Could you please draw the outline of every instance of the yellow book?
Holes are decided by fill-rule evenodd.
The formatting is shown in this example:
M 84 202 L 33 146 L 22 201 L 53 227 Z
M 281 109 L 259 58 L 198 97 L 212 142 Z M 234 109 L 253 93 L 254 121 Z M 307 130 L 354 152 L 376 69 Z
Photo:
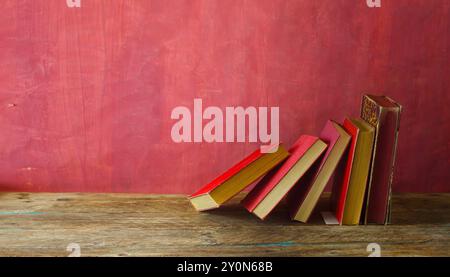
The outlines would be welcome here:
M 272 153 L 262 153 L 260 149 L 257 150 L 240 162 L 231 168 L 211 182 L 190 196 L 189 199 L 191 203 L 197 211 L 202 211 L 216 208 L 230 199 L 238 193 L 257 180 L 289 156 L 289 153 L 282 144 L 274 146 L 278 149 Z
M 349 157 L 349 160 L 352 159 L 351 165 L 351 169 L 349 177 L 347 194 L 343 214 L 342 224 L 347 225 L 355 225 L 359 224 L 366 191 L 370 165 L 372 154 L 374 138 L 374 128 L 363 120 L 359 118 L 352 119 L 346 119 L 344 123 L 344 127 L 352 136 L 352 143 L 354 143 L 354 152 L 353 157 Z

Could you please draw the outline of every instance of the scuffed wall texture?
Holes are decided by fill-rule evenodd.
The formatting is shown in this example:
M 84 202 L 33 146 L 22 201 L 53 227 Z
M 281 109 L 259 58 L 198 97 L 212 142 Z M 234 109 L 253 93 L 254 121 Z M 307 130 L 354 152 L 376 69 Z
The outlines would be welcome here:
M 397 192 L 449 192 L 449 93 L 449 20 L 450 0 L 383 0 L 380 9 L 369 9 L 364 0 L 302 0 L 296 1 L 264 0 L 242 1 L 219 0 L 215 1 L 83 0 L 81 9 L 68 9 L 64 0 L 2 0 L 0 9 L 0 191 L 52 191 L 190 193 L 258 147 L 254 144 L 215 143 L 211 144 L 174 144 L 169 133 L 174 122 L 169 116 L 173 108 L 182 104 L 192 108 L 194 97 L 202 97 L 204 106 L 280 106 L 280 133 L 283 143 L 292 144 L 300 134 L 317 134 L 329 118 L 340 120 L 347 115 L 358 115 L 362 91 L 389 95 L 404 106 L 394 187 Z

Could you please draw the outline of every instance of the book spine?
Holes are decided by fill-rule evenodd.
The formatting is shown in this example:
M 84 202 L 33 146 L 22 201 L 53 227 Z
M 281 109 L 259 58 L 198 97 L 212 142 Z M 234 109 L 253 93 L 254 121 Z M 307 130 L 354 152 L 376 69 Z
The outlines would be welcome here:
M 361 217 L 363 225 L 368 223 L 368 213 L 370 197 L 370 193 L 372 188 L 373 175 L 374 169 L 374 161 L 376 158 L 376 147 L 379 133 L 377 128 L 379 115 L 380 111 L 373 101 L 371 101 L 365 94 L 361 101 L 361 113 L 360 117 L 364 120 L 369 124 L 374 127 L 374 137 L 372 151 L 372 155 L 369 168 L 369 172 L 366 189 Z
M 395 133 L 394 139 L 393 160 L 392 159 L 391 173 L 389 181 L 389 192 L 388 205 L 386 213 L 386 217 L 385 224 L 390 224 L 391 222 L 391 216 L 392 208 L 391 210 L 392 203 L 391 198 L 392 200 L 392 186 L 394 178 L 395 166 L 396 158 L 397 156 L 398 138 L 400 126 L 400 121 L 402 110 L 402 106 L 398 105 L 397 117 Z M 391 102 L 396 102 L 389 98 L 388 98 Z

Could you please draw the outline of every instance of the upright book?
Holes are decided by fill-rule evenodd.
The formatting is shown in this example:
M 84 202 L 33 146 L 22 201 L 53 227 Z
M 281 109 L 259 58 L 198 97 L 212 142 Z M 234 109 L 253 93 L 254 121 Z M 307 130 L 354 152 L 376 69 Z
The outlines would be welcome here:
M 351 140 L 348 153 L 343 168 L 339 168 L 341 174 L 337 174 L 335 180 L 332 191 L 331 200 L 332 209 L 338 223 L 346 225 L 355 225 L 359 224 L 365 195 L 372 153 L 374 136 L 374 127 L 373 127 L 360 118 L 346 118 L 343 123 L 343 127 L 351 136 Z
M 322 193 L 334 172 L 350 141 L 350 135 L 336 122 L 329 120 L 326 124 L 319 137 L 319 138 L 329 145 L 320 163 L 315 171 L 311 172 L 308 178 L 300 181 L 298 185 L 293 188 L 288 197 L 289 199 L 291 214 L 292 219 L 303 222 L 307 222 L 317 203 Z
M 272 146 L 277 147 L 276 151 L 266 151 L 271 153 L 262 153 L 260 149 L 257 150 L 235 165 L 211 182 L 200 189 L 189 197 L 191 203 L 197 211 L 201 211 L 213 209 L 218 207 L 264 175 L 270 170 L 289 156 L 289 154 L 282 144 Z
M 371 125 L 375 127 L 375 138 L 366 199 L 367 197 L 365 212 L 365 223 L 386 224 L 390 222 L 391 194 L 398 136 L 401 110 L 401 106 L 393 100 L 386 96 L 364 95 L 362 99 L 361 110 L 361 118 Z
M 322 140 L 314 136 L 302 135 L 294 144 L 289 151 L 291 155 L 281 164 L 275 168 L 260 181 L 253 189 L 242 201 L 242 203 L 246 209 L 262 219 L 264 219 L 276 206 L 320 156 L 325 150 L 327 146 Z

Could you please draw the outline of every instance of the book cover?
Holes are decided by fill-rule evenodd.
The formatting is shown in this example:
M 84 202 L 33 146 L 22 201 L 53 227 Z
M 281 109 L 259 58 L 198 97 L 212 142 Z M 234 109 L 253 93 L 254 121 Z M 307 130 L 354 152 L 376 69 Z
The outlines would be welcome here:
M 264 177 L 242 201 L 242 203 L 246 209 L 262 219 L 266 217 L 284 197 L 297 182 L 320 156 L 326 150 L 326 144 L 318 138 L 313 136 L 302 135 L 294 144 L 289 151 L 291 155 L 281 164 Z
M 364 95 L 362 99 L 361 110 L 361 118 L 371 125 L 375 128 L 375 133 L 374 146 L 366 198 L 366 203 L 364 218 L 364 223 L 388 224 L 390 221 L 391 190 L 393 178 L 400 120 L 400 116 L 402 108 L 399 104 L 386 96 Z

